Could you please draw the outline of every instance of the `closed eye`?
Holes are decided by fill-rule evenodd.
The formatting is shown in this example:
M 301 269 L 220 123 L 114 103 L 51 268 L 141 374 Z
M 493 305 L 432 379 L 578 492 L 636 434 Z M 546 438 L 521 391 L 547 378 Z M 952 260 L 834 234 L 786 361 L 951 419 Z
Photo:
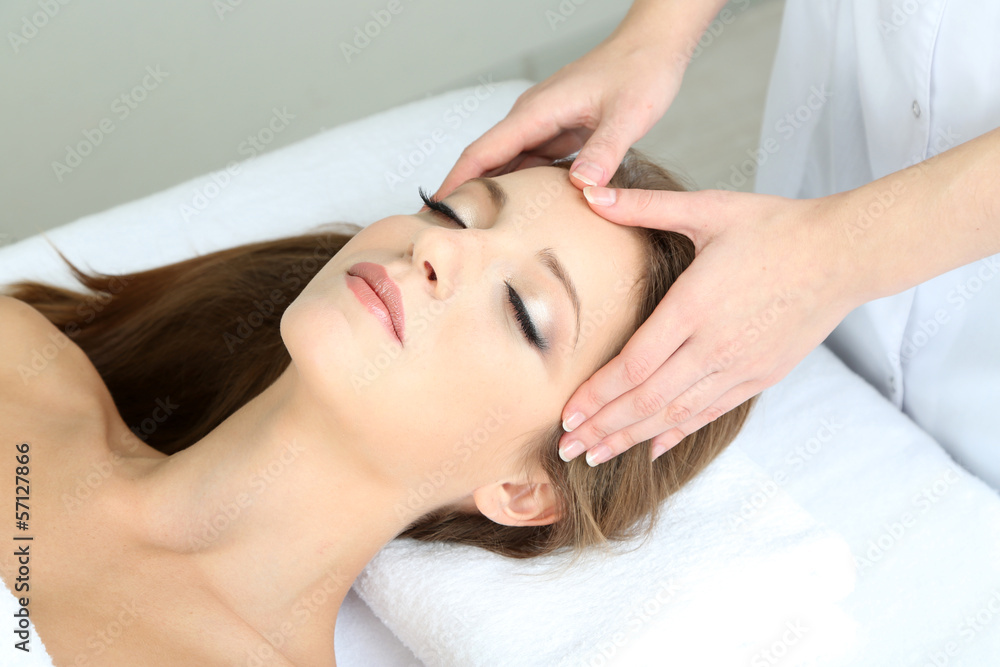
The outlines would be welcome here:
M 505 283 L 508 291 L 508 300 L 511 306 L 514 310 L 515 316 L 525 336 L 530 343 L 543 352 L 548 349 L 549 343 L 542 337 L 538 333 L 519 295 L 509 283 Z
M 505 281 L 508 297 L 508 302 L 523 333 L 528 342 L 539 350 L 544 352 L 549 346 L 548 341 L 540 335 L 534 325 L 522 300 L 510 283 Z M 459 225 L 464 229 L 468 229 L 468 225 L 447 205 L 429 196 L 422 187 L 418 187 L 419 194 L 424 203 L 429 209 Z
M 422 187 L 418 187 L 419 194 L 425 205 L 431 210 L 443 216 L 460 225 L 463 229 L 467 229 L 468 225 L 447 205 L 431 197 L 424 191 Z

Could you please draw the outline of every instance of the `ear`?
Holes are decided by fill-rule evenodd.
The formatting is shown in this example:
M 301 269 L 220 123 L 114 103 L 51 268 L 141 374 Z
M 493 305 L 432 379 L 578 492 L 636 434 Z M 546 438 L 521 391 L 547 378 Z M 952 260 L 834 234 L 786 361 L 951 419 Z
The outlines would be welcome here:
M 498 524 L 513 526 L 547 525 L 555 522 L 563 515 L 552 485 L 547 482 L 532 482 L 516 483 L 504 482 L 481 487 L 472 493 L 472 501 L 480 513 Z

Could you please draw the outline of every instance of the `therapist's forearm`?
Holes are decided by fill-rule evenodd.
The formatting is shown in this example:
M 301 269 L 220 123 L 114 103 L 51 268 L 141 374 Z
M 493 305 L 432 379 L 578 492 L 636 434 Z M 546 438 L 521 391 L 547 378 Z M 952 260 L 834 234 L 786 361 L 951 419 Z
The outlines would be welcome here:
M 625 17 L 608 39 L 628 43 L 649 53 L 665 66 L 677 68 L 679 74 L 683 75 L 698 41 L 707 27 L 726 4 L 726 0 L 635 0 Z
M 859 303 L 898 293 L 960 266 L 1000 253 L 1000 132 L 998 128 L 922 162 L 886 176 L 859 188 L 827 197 L 832 224 L 842 229 L 846 268 L 854 274 L 853 283 Z

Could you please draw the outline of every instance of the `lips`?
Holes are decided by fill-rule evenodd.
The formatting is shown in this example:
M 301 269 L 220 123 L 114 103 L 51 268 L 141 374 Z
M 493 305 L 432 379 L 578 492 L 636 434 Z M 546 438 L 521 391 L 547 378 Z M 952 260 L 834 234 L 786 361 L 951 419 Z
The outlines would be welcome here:
M 383 266 L 369 262 L 361 262 L 350 267 L 347 272 L 347 284 L 358 298 L 383 324 L 389 332 L 393 334 L 402 346 L 404 338 L 404 309 L 399 288 L 389 277 Z

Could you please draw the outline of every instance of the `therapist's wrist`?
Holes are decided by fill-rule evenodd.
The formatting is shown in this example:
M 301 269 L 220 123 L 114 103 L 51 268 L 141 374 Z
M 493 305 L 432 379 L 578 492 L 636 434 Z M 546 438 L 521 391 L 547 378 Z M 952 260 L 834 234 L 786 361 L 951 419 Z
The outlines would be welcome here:
M 671 75 L 682 78 L 693 56 L 697 52 L 699 40 L 711 22 L 726 4 L 728 0 L 708 0 L 693 3 L 688 0 L 635 0 L 626 16 L 605 41 L 627 51 L 641 53 L 648 56 L 661 67 L 669 68 Z
M 831 252 L 837 267 L 836 273 L 845 307 L 851 310 L 867 302 L 901 292 L 911 286 L 898 274 L 898 260 L 892 258 L 899 249 L 893 247 L 892 236 L 884 229 L 889 223 L 888 215 L 899 196 L 899 184 L 886 183 L 884 187 L 873 187 L 878 181 L 864 186 L 817 199 L 823 225 L 826 229 Z

